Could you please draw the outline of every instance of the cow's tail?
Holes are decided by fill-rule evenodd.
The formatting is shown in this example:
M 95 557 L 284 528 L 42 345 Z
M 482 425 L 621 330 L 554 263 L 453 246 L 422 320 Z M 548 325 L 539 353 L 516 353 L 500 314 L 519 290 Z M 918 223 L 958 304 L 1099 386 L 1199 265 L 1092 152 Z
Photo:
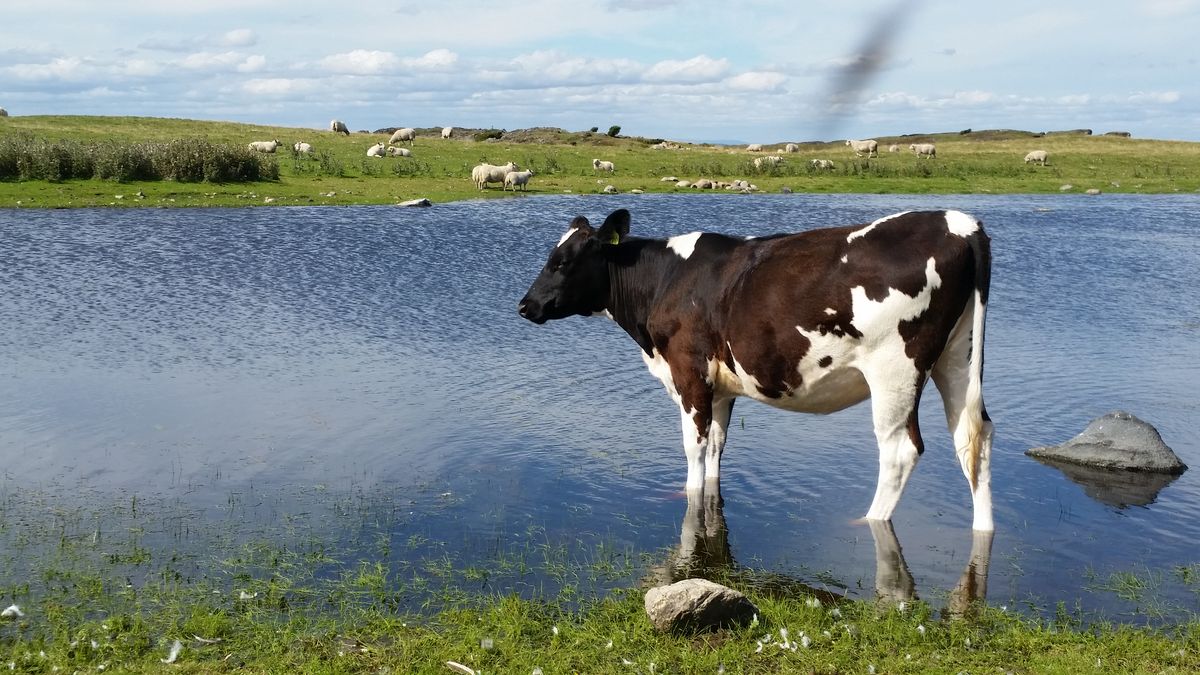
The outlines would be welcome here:
M 968 438 L 970 458 L 968 479 L 972 490 L 976 489 L 985 431 L 985 422 L 989 421 L 983 400 L 982 385 L 984 359 L 985 317 L 989 294 L 991 271 L 991 259 L 990 240 L 981 227 L 967 237 L 974 256 L 975 275 L 974 282 L 970 359 L 965 413 L 968 423 Z

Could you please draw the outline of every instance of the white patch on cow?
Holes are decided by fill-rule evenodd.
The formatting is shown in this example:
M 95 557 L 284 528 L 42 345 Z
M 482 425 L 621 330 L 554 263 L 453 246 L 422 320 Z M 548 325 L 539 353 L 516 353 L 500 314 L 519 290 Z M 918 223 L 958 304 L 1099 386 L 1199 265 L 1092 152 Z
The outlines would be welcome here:
M 880 218 L 866 226 L 849 234 L 846 239 L 848 243 L 859 237 L 864 236 L 880 224 L 887 221 L 901 216 L 911 212 L 909 211 L 903 211 Z
M 650 373 L 662 382 L 668 393 L 677 405 L 682 405 L 681 398 L 674 384 L 669 363 L 654 349 L 652 355 L 647 355 L 643 349 L 641 355 Z
M 572 227 L 567 230 L 561 237 L 556 247 L 560 247 L 574 234 L 580 229 Z
M 728 342 L 726 347 L 730 350 L 734 366 L 732 370 L 722 361 L 714 359 L 709 359 L 708 368 L 716 397 L 758 394 L 760 383 L 753 375 L 748 373 L 732 354 L 732 347 Z
M 692 255 L 697 241 L 702 233 L 700 232 L 693 232 L 688 234 L 675 236 L 668 239 L 667 246 L 678 254 L 682 258 L 686 260 Z
M 966 237 L 972 235 L 980 229 L 978 221 L 971 216 L 962 212 L 950 210 L 945 213 L 947 229 L 952 233 L 962 237 Z
M 848 256 L 844 255 L 840 258 L 840 261 L 844 264 L 848 262 Z
M 830 308 L 826 307 L 824 311 L 826 315 L 828 315 L 832 316 L 837 314 L 837 310 L 833 309 L 835 308 Z
M 586 315 L 589 317 L 601 317 L 606 318 L 610 320 L 615 320 L 613 316 L 609 310 L 605 309 L 598 312 L 593 313 Z
M 941 286 L 941 279 L 937 272 L 934 258 L 928 258 L 926 268 L 926 285 L 914 298 L 896 289 L 889 289 L 888 295 L 882 300 L 877 302 L 868 298 L 864 287 L 856 286 L 851 289 L 852 301 L 853 323 L 865 336 L 882 335 L 896 331 L 900 322 L 916 318 L 928 309 L 933 291 Z
M 759 399 L 773 406 L 791 411 L 826 414 L 838 411 L 860 402 L 869 397 L 870 391 L 856 363 L 859 341 L 849 336 L 838 336 L 828 332 L 822 335 L 819 331 L 807 331 L 798 325 L 797 329 L 810 343 L 810 349 L 798 367 L 801 383 L 793 392 L 779 399 Z M 829 367 L 818 366 L 820 359 L 827 356 L 833 360 Z

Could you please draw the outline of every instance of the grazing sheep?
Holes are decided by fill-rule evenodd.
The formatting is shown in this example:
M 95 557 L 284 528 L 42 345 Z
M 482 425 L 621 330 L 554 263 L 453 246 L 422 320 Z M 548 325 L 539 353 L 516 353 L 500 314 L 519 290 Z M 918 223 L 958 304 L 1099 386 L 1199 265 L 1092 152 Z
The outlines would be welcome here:
M 441 139 L 451 139 L 453 132 L 453 127 L 444 127 L 441 131 Z
M 293 147 L 294 151 L 297 153 L 305 154 L 309 154 L 313 152 L 313 148 L 310 143 L 304 142 L 296 142 Z
M 348 136 L 350 132 L 347 126 L 343 121 L 336 119 L 330 121 L 329 129 L 333 132 L 344 134 Z
M 522 190 L 527 190 L 527 185 L 531 177 L 535 175 L 532 170 L 526 170 L 522 171 L 510 171 L 505 174 L 503 188 L 506 190 L 511 186 L 515 193 L 517 186 L 520 186 Z
M 366 152 L 366 157 L 384 157 L 386 152 L 386 145 L 381 142 L 370 146 Z
M 812 159 L 809 163 L 810 167 L 817 170 L 830 170 L 834 169 L 834 164 L 831 160 L 823 159 Z
M 395 144 L 406 140 L 411 146 L 415 138 L 415 130 L 411 128 L 400 128 L 393 132 L 388 142 L 390 144 Z
M 410 157 L 413 153 L 407 148 L 388 146 L 386 150 L 388 156 L 406 157 Z
M 1024 162 L 1027 164 L 1031 162 L 1037 163 L 1043 166 L 1045 166 L 1048 159 L 1048 153 L 1044 150 L 1035 150 L 1028 153 L 1024 158 Z
M 862 156 L 863 151 L 867 153 L 868 158 L 872 156 L 878 156 L 877 151 L 878 144 L 876 140 L 870 139 L 865 140 L 846 140 L 845 145 L 851 147 L 856 156 Z
M 759 157 L 754 159 L 753 164 L 756 170 L 762 170 L 766 168 L 778 167 L 784 159 L 780 156 L 776 155 L 766 155 L 768 156 Z
M 762 144 L 755 143 L 747 145 L 746 150 L 752 152 L 759 152 L 763 150 Z
M 919 157 L 931 158 L 936 157 L 936 148 L 934 144 L 929 143 L 910 144 L 910 149 Z
M 612 161 L 604 161 L 594 158 L 592 163 L 594 170 L 601 171 L 606 171 L 610 173 L 615 172 L 615 167 Z
M 484 163 L 478 165 L 472 169 L 472 180 L 481 191 L 486 188 L 488 183 L 493 182 L 503 183 L 506 175 L 510 172 L 519 170 L 519 166 L 511 161 L 503 165 L 495 165 Z
M 899 151 L 901 147 L 897 144 L 890 144 L 888 148 L 889 153 L 894 153 Z
M 798 146 L 793 143 L 787 143 L 784 148 L 784 153 L 794 153 L 798 152 Z
M 251 151 L 264 153 L 275 153 L 280 144 L 279 140 L 272 140 L 270 141 L 255 141 L 248 144 L 248 146 Z

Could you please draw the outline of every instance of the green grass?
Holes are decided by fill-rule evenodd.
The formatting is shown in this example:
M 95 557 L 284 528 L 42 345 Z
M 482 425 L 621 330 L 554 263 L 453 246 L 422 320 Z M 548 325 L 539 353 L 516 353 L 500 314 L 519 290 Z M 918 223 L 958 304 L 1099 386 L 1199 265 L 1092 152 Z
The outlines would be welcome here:
M 637 555 L 603 539 L 595 542 L 552 542 L 539 527 L 503 537 L 516 543 L 466 563 L 437 541 L 405 535 L 397 517 L 424 520 L 436 506 L 440 485 L 406 492 L 403 505 L 317 489 L 303 496 L 304 513 L 277 512 L 265 521 L 201 517 L 182 502 L 161 498 L 87 499 L 89 506 L 70 508 L 53 496 L 14 490 L 0 496 L 0 608 L 17 602 L 25 616 L 0 620 L 0 666 L 19 672 L 347 673 L 448 673 L 447 660 L 488 673 L 684 673 L 838 673 L 980 673 L 1182 673 L 1200 670 L 1200 620 L 1196 616 L 1139 627 L 1097 621 L 1061 604 L 1050 611 L 1017 612 L 981 605 L 958 619 L 928 602 L 912 602 L 903 607 L 875 601 L 852 601 L 796 583 L 778 584 L 772 574 L 739 569 L 717 580 L 744 591 L 760 609 L 758 625 L 694 636 L 655 633 L 643 611 L 644 570 L 662 563 L 666 552 Z M 1164 580 L 1163 573 L 1144 569 L 1135 574 L 1119 572 L 1096 582 L 1108 592 L 1149 602 Z M 333 547 L 329 532 L 350 533 L 353 542 L 371 547 L 370 560 Z M 1194 569 L 1181 567 L 1165 573 L 1200 592 Z M 176 639 L 183 645 L 175 664 L 162 664 Z M 810 642 L 783 649 L 783 628 L 790 642 Z
M 461 130 L 456 139 L 442 140 L 437 129 L 420 129 L 410 158 L 366 158 L 366 147 L 388 139 L 386 134 L 357 133 L 346 136 L 320 130 L 159 118 L 63 116 L 0 117 L 0 141 L 18 136 L 46 142 L 126 144 L 194 139 L 240 147 L 253 140 L 279 139 L 285 147 L 276 155 L 280 179 L 250 183 L 85 180 L 47 181 L 0 181 L 0 207 L 159 206 L 243 206 L 247 205 L 388 204 L 423 197 L 437 203 L 461 199 L 514 197 L 495 186 L 481 192 L 470 182 L 470 168 L 483 161 L 499 164 L 511 160 L 536 172 L 527 194 L 596 194 L 609 184 L 622 192 L 696 192 L 659 181 L 666 175 L 683 179 L 750 180 L 766 193 L 786 188 L 799 192 L 899 193 L 1058 193 L 1065 184 L 1077 193 L 1094 187 L 1105 192 L 1168 193 L 1200 190 L 1200 143 L 1061 134 L 1039 137 L 1016 131 L 937 134 L 906 137 L 880 137 L 880 158 L 857 158 L 840 143 L 805 143 L 778 168 L 759 172 L 752 164 L 756 155 L 738 147 L 683 144 L 676 150 L 651 149 L 653 139 L 610 137 L 606 134 L 537 128 L 508 132 L 500 140 L 474 141 L 479 130 Z M 909 142 L 936 141 L 938 159 L 922 161 L 907 151 Z M 1050 166 L 1025 165 L 1021 159 L 1030 149 L 1046 149 L 1050 155 Z M 598 175 L 590 168 L 593 157 L 614 161 L 616 175 Z M 295 157 L 289 147 L 300 139 L 315 145 L 313 157 Z M 836 165 L 833 171 L 815 171 L 807 165 L 812 158 L 831 159 Z M 768 145 L 765 154 L 781 152 L 782 143 Z M 887 153 L 890 143 L 898 143 L 904 151 Z

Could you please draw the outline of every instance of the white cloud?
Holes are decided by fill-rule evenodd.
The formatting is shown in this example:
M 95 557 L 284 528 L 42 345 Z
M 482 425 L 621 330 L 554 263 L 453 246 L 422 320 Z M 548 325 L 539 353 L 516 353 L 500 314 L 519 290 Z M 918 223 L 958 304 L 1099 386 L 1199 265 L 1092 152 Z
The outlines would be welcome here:
M 251 73 L 258 72 L 264 69 L 266 65 L 266 58 L 261 55 L 252 55 L 236 66 L 236 71 L 244 73 Z
M 349 52 L 330 55 L 321 59 L 320 65 L 327 70 L 335 73 L 361 75 L 374 75 L 387 73 L 395 71 L 401 64 L 401 60 L 394 53 L 386 51 L 356 49 Z
M 242 55 L 232 51 L 218 53 L 212 52 L 198 52 L 188 55 L 179 62 L 180 67 L 191 70 L 219 70 L 233 68 L 242 62 Z
M 312 79 L 302 78 L 259 78 L 249 80 L 242 84 L 241 90 L 255 96 L 282 97 L 308 93 L 316 90 L 318 83 Z
M 785 75 L 775 72 L 747 72 L 729 78 L 726 83 L 731 89 L 743 91 L 765 92 L 778 90 L 787 79 Z
M 646 81 L 659 82 L 695 82 L 720 80 L 729 68 L 729 63 L 725 58 L 713 59 L 703 54 L 684 61 L 672 60 L 660 61 L 652 66 L 644 73 L 643 77 Z
M 410 69 L 428 71 L 447 71 L 453 69 L 458 63 L 458 55 L 454 52 L 447 49 L 434 49 L 417 58 L 402 59 L 404 67 Z
M 223 39 L 223 45 L 234 47 L 242 47 L 251 46 L 257 43 L 257 37 L 254 31 L 250 29 L 243 28 L 229 31 L 224 34 Z
M 94 71 L 92 64 L 79 57 L 61 57 L 42 64 L 18 64 L 2 69 L 15 79 L 36 81 L 55 80 L 75 81 L 89 77 Z
M 1136 92 L 1127 96 L 1124 100 L 1130 103 L 1140 104 L 1144 103 L 1165 104 L 1171 104 L 1179 102 L 1183 96 L 1177 91 L 1162 91 L 1158 92 Z

